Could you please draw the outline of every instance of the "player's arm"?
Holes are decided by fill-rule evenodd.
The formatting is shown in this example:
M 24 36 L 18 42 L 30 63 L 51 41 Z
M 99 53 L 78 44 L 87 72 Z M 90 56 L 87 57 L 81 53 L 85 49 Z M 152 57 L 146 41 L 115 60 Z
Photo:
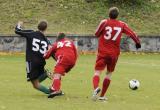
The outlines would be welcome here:
M 53 47 L 52 46 L 51 42 L 46 38 L 48 37 L 45 37 L 46 41 L 48 45 L 48 51 L 49 49 L 49 48 Z M 55 55 L 53 52 L 51 55 L 54 60 L 56 60 Z
M 126 25 L 128 24 L 124 24 L 123 31 L 127 36 L 128 34 L 128 37 L 132 38 L 136 44 L 136 48 L 139 49 L 137 48 L 141 48 L 141 44 L 139 39 L 137 35 Z
M 56 45 L 54 43 L 51 47 L 51 45 L 49 46 L 47 51 L 44 55 L 43 57 L 46 59 L 49 59 L 50 57 L 50 56 L 54 55 L 56 49 Z M 55 55 L 54 58 L 56 61 Z
M 73 48 L 75 55 L 76 59 L 78 56 L 78 52 L 75 45 L 73 43 Z
M 106 23 L 106 20 L 102 20 L 98 26 L 96 30 L 95 35 L 96 37 L 100 37 L 101 33 L 105 27 Z
M 15 33 L 22 36 L 23 37 L 28 37 L 26 36 L 30 33 L 34 31 L 32 30 L 26 30 L 22 29 L 23 22 L 18 22 L 18 23 L 15 28 Z

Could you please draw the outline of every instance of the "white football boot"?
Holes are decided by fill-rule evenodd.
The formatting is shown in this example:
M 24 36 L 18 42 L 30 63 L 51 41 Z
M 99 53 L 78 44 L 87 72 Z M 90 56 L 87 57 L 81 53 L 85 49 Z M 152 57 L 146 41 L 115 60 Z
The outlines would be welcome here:
M 104 101 L 104 102 L 108 100 L 108 98 L 104 96 L 102 97 L 98 97 L 99 102 L 100 101 Z
M 93 92 L 92 99 L 94 101 L 96 101 L 98 98 L 98 94 L 99 94 L 101 90 L 98 86 Z

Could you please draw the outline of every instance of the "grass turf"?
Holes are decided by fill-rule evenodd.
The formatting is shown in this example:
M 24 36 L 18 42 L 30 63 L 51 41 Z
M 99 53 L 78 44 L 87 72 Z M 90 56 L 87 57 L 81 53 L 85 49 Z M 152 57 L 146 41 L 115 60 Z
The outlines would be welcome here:
M 158 55 L 150 54 L 138 55 L 140 54 L 122 54 L 119 59 L 115 72 L 113 73 L 112 82 L 108 91 L 107 96 L 110 99 L 106 102 L 94 102 L 90 99 L 92 91 L 92 78 L 95 59 L 95 55 L 80 55 L 76 66 L 70 73 L 63 77 L 62 84 L 63 91 L 65 92 L 65 96 L 57 97 L 52 99 L 48 99 L 44 94 L 35 90 L 31 87 L 31 84 L 26 82 L 25 76 L 25 61 L 24 55 L 0 55 L 0 87 L 1 87 L 0 92 L 0 110 L 47 110 L 51 109 L 56 110 L 113 110 L 160 110 L 159 100 L 160 94 L 158 91 L 160 91 L 159 84 L 160 86 L 160 81 L 159 77 L 160 71 L 160 57 L 158 53 Z M 140 88 L 135 91 L 128 89 L 128 81 L 134 78 L 138 79 L 140 82 Z M 47 61 L 47 68 L 52 69 L 54 61 L 51 59 Z M 50 86 L 51 82 L 49 79 L 42 84 Z M 102 82 L 102 78 L 104 74 L 101 77 L 101 84 Z
M 43 19 L 47 20 L 49 24 L 48 27 L 47 34 L 55 34 L 58 32 L 64 32 L 70 34 L 93 34 L 100 21 L 108 16 L 106 13 L 109 7 L 113 6 L 117 6 L 120 10 L 120 14 L 119 19 L 129 24 L 129 25 L 134 31 L 140 35 L 159 35 L 160 30 L 159 26 L 160 22 L 159 18 L 160 16 L 160 1 L 158 0 L 132 0 L 133 1 L 138 1 L 142 3 L 140 4 L 130 4 L 131 0 L 110 0 L 111 1 L 117 1 L 117 3 L 109 3 L 108 0 L 91 0 L 95 2 L 88 3 L 84 0 L 0 0 L 0 7 L 1 11 L 0 16 L 0 23 L 1 27 L 0 30 L 0 34 L 14 34 L 14 28 L 16 23 L 20 20 L 24 21 L 25 23 L 25 28 L 29 28 L 36 29 L 38 21 L 43 20 Z M 119 2 L 122 1 L 124 2 Z

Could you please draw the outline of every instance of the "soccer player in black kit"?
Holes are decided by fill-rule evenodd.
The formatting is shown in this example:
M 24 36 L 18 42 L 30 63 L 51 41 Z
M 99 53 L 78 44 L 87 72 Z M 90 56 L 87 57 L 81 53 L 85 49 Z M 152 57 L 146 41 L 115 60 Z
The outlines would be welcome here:
M 18 22 L 18 23 L 15 29 L 15 33 L 21 36 L 26 38 L 26 63 L 27 79 L 29 82 L 30 80 L 34 88 L 46 94 L 48 94 L 50 93 L 50 89 L 40 84 L 40 82 L 44 81 L 47 77 L 47 74 L 44 68 L 44 67 L 46 63 L 44 58 L 43 57 L 44 53 L 47 51 L 49 43 L 47 39 L 44 34 L 47 28 L 47 22 L 43 21 L 41 21 L 38 25 L 38 31 L 28 30 L 23 30 L 22 28 L 23 22 Z

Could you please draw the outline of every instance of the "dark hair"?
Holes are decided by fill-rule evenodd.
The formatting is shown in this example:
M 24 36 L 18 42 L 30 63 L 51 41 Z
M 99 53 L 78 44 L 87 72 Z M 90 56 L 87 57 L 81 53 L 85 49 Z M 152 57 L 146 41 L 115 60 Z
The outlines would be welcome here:
M 59 33 L 57 37 L 57 41 L 58 41 L 65 38 L 67 36 L 63 33 Z
M 116 7 L 111 7 L 109 10 L 109 17 L 112 19 L 116 19 L 118 17 L 119 13 L 119 9 Z
M 45 21 L 40 21 L 38 25 L 38 29 L 41 31 L 45 31 L 47 28 L 47 22 Z

